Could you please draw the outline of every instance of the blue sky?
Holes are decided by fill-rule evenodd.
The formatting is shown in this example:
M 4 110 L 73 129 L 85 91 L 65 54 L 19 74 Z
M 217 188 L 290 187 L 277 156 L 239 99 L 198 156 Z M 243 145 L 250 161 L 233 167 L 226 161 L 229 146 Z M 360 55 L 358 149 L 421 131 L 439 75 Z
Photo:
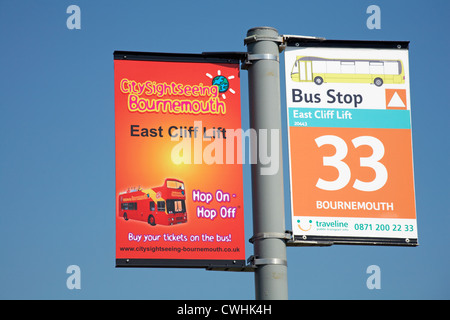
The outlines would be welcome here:
M 51 1 L 1 0 L 0 5 L 0 108 L 1 112 L 0 141 L 0 197 L 1 201 L 0 228 L 0 299 L 254 299 L 254 279 L 251 273 L 218 272 L 199 269 L 115 269 L 115 187 L 113 50 L 198 53 L 206 51 L 246 51 L 243 41 L 248 29 L 259 26 L 276 27 L 280 34 L 312 35 L 333 39 L 369 40 L 410 40 L 411 98 L 416 198 L 420 247 L 414 248 L 394 247 L 340 246 L 317 248 L 287 248 L 289 299 L 450 299 L 450 257 L 448 252 L 450 211 L 445 201 L 450 197 L 448 123 L 450 114 L 448 94 L 449 50 L 447 35 L 450 25 L 448 18 L 450 4 L 447 0 L 381 1 L 194 1 Z M 81 8 L 81 30 L 68 30 L 66 8 L 73 3 Z M 368 30 L 366 9 L 373 3 L 381 8 L 381 30 Z M 377 264 L 381 270 L 381 290 L 368 290 L 366 267 Z M 68 290 L 66 268 L 74 264 L 81 268 L 81 290 Z M 248 126 L 247 71 L 242 71 L 241 76 L 243 127 Z M 246 238 L 252 237 L 251 195 L 246 193 Z M 286 224 L 290 229 L 290 212 L 288 166 L 285 162 Z M 250 176 L 247 166 L 244 176 L 248 190 Z M 247 243 L 247 256 L 252 254 L 252 245 Z

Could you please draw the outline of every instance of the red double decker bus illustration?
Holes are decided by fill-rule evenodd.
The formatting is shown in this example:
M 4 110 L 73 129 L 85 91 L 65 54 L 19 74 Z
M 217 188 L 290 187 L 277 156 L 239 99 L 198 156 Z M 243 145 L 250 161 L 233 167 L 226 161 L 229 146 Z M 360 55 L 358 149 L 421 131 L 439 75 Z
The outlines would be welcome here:
M 132 189 L 119 193 L 119 217 L 123 217 L 126 221 L 130 219 L 148 222 L 151 226 L 158 225 L 173 225 L 187 222 L 186 203 L 185 205 L 186 193 L 184 183 L 178 179 L 167 178 L 163 186 L 146 189 L 138 188 Z

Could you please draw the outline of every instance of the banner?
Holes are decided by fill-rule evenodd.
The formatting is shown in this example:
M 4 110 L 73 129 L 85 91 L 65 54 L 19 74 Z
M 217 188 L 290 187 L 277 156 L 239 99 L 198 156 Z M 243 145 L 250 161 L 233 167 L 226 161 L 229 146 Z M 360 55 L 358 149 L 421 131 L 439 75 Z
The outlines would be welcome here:
M 236 57 L 210 56 L 203 54 L 171 54 L 124 52 L 114 52 L 116 167 L 116 266 L 123 267 L 236 267 L 245 266 L 244 208 L 243 203 L 243 175 L 240 132 L 241 122 L 239 61 Z
M 309 241 L 343 243 L 417 245 L 417 231 L 414 189 L 411 130 L 411 109 L 409 77 L 408 42 L 368 42 L 329 40 L 310 41 L 303 43 L 290 43 L 285 52 L 286 90 L 290 161 L 292 218 L 292 229 L 296 242 Z

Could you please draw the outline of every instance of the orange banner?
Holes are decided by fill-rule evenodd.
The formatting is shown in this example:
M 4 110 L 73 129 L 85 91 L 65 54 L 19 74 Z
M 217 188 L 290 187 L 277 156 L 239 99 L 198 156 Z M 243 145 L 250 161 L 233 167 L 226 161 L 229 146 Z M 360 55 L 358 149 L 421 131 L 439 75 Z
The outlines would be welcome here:
M 118 266 L 187 266 L 192 267 L 245 265 L 245 249 L 242 162 L 238 159 L 242 144 L 226 139 L 227 130 L 241 128 L 239 64 L 235 61 L 231 63 L 224 59 L 224 63 L 209 63 L 207 59 L 194 57 L 187 61 L 183 55 L 175 61 L 170 61 L 141 61 L 116 58 L 114 63 L 115 77 L 116 191 L 116 262 Z
M 322 128 L 310 127 L 306 128 L 290 127 L 290 137 L 295 143 L 291 144 L 291 159 L 292 191 L 296 196 L 292 199 L 294 215 L 320 216 L 325 217 L 392 218 L 415 219 L 415 211 L 411 134 L 409 129 L 370 129 L 348 128 Z M 335 158 L 328 165 L 324 165 L 324 159 L 331 158 L 337 154 L 336 144 L 340 148 L 347 148 L 345 155 L 342 159 Z M 377 143 L 385 150 L 378 161 L 373 154 Z M 354 142 L 359 137 L 371 137 L 366 144 L 355 147 Z M 317 186 L 319 179 L 330 182 L 337 181 L 333 187 L 327 189 L 327 183 L 321 188 Z M 328 143 L 318 146 L 317 139 L 324 136 L 337 138 L 331 138 Z M 373 161 L 362 167 L 361 162 L 372 158 Z M 370 191 L 365 190 L 361 185 L 368 186 Z M 349 178 L 342 177 L 349 173 Z

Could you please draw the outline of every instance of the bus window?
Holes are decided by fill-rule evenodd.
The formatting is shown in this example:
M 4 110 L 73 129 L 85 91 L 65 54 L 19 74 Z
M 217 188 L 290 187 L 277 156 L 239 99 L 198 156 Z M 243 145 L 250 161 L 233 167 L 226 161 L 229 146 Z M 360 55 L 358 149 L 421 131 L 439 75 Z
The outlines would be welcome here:
M 356 61 L 355 64 L 355 73 L 358 74 L 370 74 L 369 63 L 368 61 Z
M 155 211 L 155 203 L 156 202 L 152 201 L 150 203 L 150 211 Z
M 399 71 L 399 63 L 396 61 L 392 61 L 394 62 L 389 61 L 384 63 L 384 68 L 385 74 L 393 75 L 397 75 L 400 74 Z
M 327 73 L 340 73 L 340 65 L 339 61 L 327 61 Z
M 175 209 L 174 211 L 177 212 L 181 212 L 182 210 L 182 208 L 181 201 L 174 201 L 175 207 L 174 205 Z
M 184 190 L 184 183 L 172 180 L 168 180 L 167 183 L 167 188 L 175 189 L 179 189 Z
M 355 72 L 355 62 L 353 61 L 341 61 L 341 73 L 350 74 L 354 74 Z
M 298 60 L 296 60 L 291 72 L 291 74 L 298 74 Z
M 371 62 L 369 63 L 370 67 L 370 73 L 373 74 L 384 74 L 384 63 L 382 62 Z
M 135 202 L 131 203 L 131 202 L 129 203 L 122 203 L 121 205 L 121 209 L 124 210 L 137 210 L 137 203 Z
M 313 61 L 313 72 L 316 73 L 326 73 L 327 71 L 327 62 L 325 61 Z
M 185 203 L 185 201 L 183 200 L 167 200 L 167 209 L 168 213 L 182 213 L 186 212 Z
M 164 212 L 165 210 L 165 202 L 163 201 L 158 201 L 157 204 L 157 210 L 160 211 Z

